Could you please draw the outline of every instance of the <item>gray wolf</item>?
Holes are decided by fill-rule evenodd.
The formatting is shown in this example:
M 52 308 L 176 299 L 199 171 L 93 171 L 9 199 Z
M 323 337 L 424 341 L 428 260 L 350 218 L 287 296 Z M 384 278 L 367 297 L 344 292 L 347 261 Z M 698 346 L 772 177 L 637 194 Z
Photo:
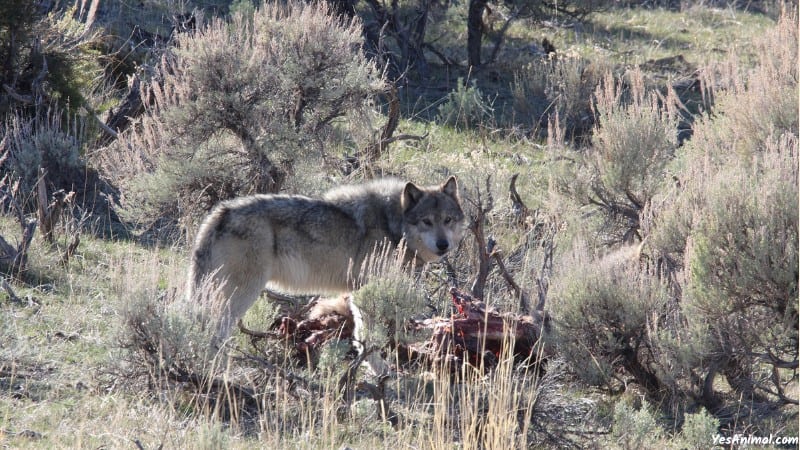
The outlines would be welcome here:
M 421 263 L 437 261 L 457 245 L 463 233 L 464 216 L 460 204 L 456 179 L 452 176 L 440 186 L 422 187 L 395 179 L 384 179 L 357 185 L 335 188 L 318 199 L 295 195 L 255 195 L 223 202 L 212 210 L 199 229 L 192 253 L 188 281 L 189 299 L 194 298 L 203 283 L 212 283 L 220 292 L 216 309 L 218 315 L 214 340 L 217 346 L 230 335 L 232 328 L 258 298 L 267 284 L 282 290 L 299 293 L 328 294 L 347 292 L 358 287 L 358 272 L 364 260 L 380 246 L 390 245 L 393 249 L 404 244 L 407 262 Z

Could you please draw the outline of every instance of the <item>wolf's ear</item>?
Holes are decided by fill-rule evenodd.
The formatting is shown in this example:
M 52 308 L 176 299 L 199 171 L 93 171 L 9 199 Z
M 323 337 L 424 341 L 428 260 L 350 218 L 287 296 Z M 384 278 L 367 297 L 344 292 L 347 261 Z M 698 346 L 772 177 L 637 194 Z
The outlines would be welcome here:
M 441 191 L 456 200 L 459 200 L 457 180 L 455 176 L 451 176 L 441 187 Z
M 402 194 L 401 205 L 404 212 L 416 205 L 425 193 L 414 184 L 409 181 L 405 186 Z

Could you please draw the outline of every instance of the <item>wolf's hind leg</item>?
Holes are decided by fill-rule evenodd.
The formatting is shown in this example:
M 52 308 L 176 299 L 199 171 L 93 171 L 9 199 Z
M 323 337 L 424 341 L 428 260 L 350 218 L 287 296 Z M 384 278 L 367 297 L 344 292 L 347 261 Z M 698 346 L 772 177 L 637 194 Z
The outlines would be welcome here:
M 258 299 L 269 279 L 269 277 L 262 270 L 257 273 L 241 273 L 230 276 L 225 283 L 224 295 L 227 300 L 220 305 L 219 313 L 219 318 L 215 340 L 215 344 L 222 344 L 230 335 L 234 327 L 247 311 Z
M 270 253 L 258 251 L 257 243 L 245 240 L 231 239 L 217 246 L 217 258 L 221 262 L 219 270 L 215 278 L 223 283 L 222 302 L 218 305 L 217 313 L 219 318 L 215 340 L 218 345 L 229 337 L 233 328 L 246 312 L 258 299 L 263 290 L 272 277 L 274 262 Z

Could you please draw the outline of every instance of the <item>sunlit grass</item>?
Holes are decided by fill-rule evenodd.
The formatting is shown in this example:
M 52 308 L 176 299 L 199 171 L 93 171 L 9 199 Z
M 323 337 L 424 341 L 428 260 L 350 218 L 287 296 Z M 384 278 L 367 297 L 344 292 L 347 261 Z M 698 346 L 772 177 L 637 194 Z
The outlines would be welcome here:
M 745 56 L 744 61 L 751 60 L 754 50 L 752 46 L 753 39 L 762 34 L 775 22 L 766 16 L 729 9 L 712 9 L 694 7 L 681 12 L 658 9 L 613 9 L 592 14 L 587 24 L 566 28 L 553 28 L 555 45 L 577 53 L 590 60 L 607 59 L 613 63 L 629 66 L 643 65 L 647 62 L 680 55 L 690 64 L 696 66 L 725 59 L 730 51 Z

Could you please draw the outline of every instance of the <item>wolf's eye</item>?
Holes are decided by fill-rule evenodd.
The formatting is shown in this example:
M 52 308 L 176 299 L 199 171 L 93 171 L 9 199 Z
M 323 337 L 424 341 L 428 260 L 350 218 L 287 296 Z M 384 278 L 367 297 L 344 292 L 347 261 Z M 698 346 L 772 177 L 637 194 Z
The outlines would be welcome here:
M 433 222 L 429 219 L 423 219 L 422 221 L 424 225 L 428 226 L 432 226 L 433 224 Z
M 447 225 L 451 223 L 452 222 L 452 218 L 448 216 L 444 220 L 444 224 Z

